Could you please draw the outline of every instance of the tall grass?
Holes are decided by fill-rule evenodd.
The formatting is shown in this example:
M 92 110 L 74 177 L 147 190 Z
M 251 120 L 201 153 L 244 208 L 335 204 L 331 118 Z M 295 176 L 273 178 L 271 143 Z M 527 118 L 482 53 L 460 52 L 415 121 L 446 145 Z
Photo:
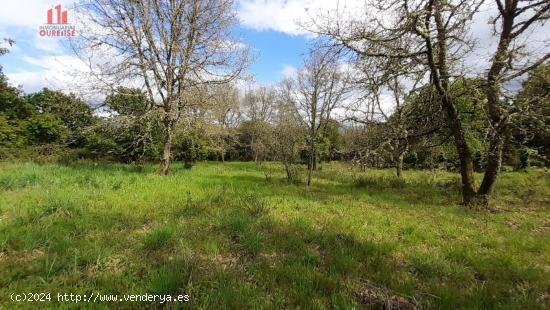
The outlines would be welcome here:
M 465 210 L 460 205 L 459 180 L 457 175 L 441 171 L 405 171 L 404 179 L 397 179 L 391 170 L 354 171 L 336 164 L 325 164 L 315 175 L 313 186 L 289 183 L 279 164 L 268 164 L 270 179 L 266 180 L 264 168 L 251 163 L 200 163 L 190 171 L 176 165 L 168 177 L 157 177 L 153 164 L 138 168 L 126 165 L 83 163 L 64 165 L 41 165 L 25 163 L 0 163 L 0 307 L 13 308 L 28 306 L 8 301 L 12 292 L 47 292 L 126 294 L 188 294 L 191 302 L 185 307 L 234 309 L 255 308 L 349 309 L 358 308 L 491 308 L 542 309 L 550 306 L 548 298 L 550 255 L 549 234 L 550 179 L 548 172 L 541 170 L 503 173 L 498 181 L 491 212 Z M 106 303 L 81 307 L 163 307 L 157 304 Z M 72 306 L 53 301 L 39 306 L 49 308 Z

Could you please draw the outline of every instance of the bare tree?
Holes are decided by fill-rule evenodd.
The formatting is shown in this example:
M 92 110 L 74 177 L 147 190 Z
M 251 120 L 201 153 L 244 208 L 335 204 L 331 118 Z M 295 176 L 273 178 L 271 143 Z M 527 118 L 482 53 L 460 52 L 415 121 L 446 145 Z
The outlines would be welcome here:
M 325 127 L 330 119 L 335 108 L 344 101 L 346 96 L 349 92 L 350 80 L 348 75 L 341 68 L 337 60 L 337 54 L 330 50 L 324 50 L 320 49 L 311 53 L 309 58 L 305 62 L 304 66 L 297 74 L 294 78 L 287 80 L 284 84 L 287 89 L 284 93 L 286 96 L 285 100 L 295 105 L 297 111 L 301 117 L 302 122 L 307 129 L 307 142 L 309 150 L 308 179 L 307 184 L 310 185 L 313 171 L 316 169 L 318 152 L 318 145 L 319 135 Z
M 321 23 L 313 23 L 312 30 L 330 38 L 335 43 L 353 51 L 361 58 L 379 58 L 389 61 L 395 59 L 428 69 L 430 73 L 430 81 L 437 89 L 447 116 L 449 125 L 454 135 L 456 148 L 461 162 L 461 168 L 463 200 L 468 203 L 475 196 L 472 156 L 466 142 L 465 134 L 450 92 L 451 77 L 450 70 L 454 61 L 463 55 L 463 49 L 469 47 L 469 43 L 465 37 L 465 26 L 479 7 L 479 1 L 461 1 L 454 5 L 452 1 L 433 0 L 417 1 L 407 1 L 372 2 L 369 7 L 372 12 L 369 17 L 364 20 L 353 20 L 344 25 L 341 16 L 324 16 Z M 453 54 L 448 53 L 449 46 L 453 46 Z
M 262 155 L 267 148 L 265 136 L 269 133 L 266 129 L 267 124 L 273 120 L 276 108 L 276 93 L 273 88 L 265 87 L 258 87 L 260 88 L 248 90 L 244 97 L 243 104 L 244 112 L 248 125 L 250 136 L 250 147 L 253 153 L 254 162 L 259 163 L 262 158 L 263 161 Z
M 340 14 L 320 16 L 317 21 L 313 20 L 309 26 L 312 31 L 327 37 L 335 44 L 347 48 L 362 58 L 398 59 L 428 70 L 430 83 L 434 86 L 447 119 L 447 125 L 452 133 L 460 162 L 463 202 L 468 205 L 480 196 L 485 197 L 491 192 L 499 169 L 505 128 L 503 110 L 499 95 L 501 82 L 517 77 L 548 59 L 548 54 L 512 74 L 504 74 L 506 66 L 512 67 L 511 62 L 517 53 L 512 52 L 513 40 L 537 22 L 548 18 L 549 5 L 547 1 L 530 1 L 508 0 L 504 4 L 499 0 L 495 0 L 500 13 L 496 20 L 501 26 L 499 45 L 488 73 L 487 84 L 487 107 L 490 121 L 495 130 L 490 145 L 490 154 L 491 161 L 488 165 L 484 180 L 480 188 L 476 190 L 475 184 L 472 153 L 466 139 L 466 131 L 461 122 L 455 99 L 451 93 L 452 84 L 463 74 L 459 70 L 460 60 L 472 49 L 473 41 L 468 38 L 469 25 L 473 17 L 478 11 L 483 1 L 479 0 L 448 1 L 439 0 L 373 2 L 367 7 L 369 12 L 363 20 L 344 20 Z M 517 18 L 525 15 L 531 15 L 524 18 Z
M 302 125 L 301 116 L 297 113 L 295 105 L 285 100 L 289 96 L 286 92 L 290 90 L 285 84 L 284 80 L 279 87 L 279 100 L 277 100 L 276 113 L 273 123 L 273 137 L 272 148 L 276 159 L 281 161 L 287 177 L 287 181 L 294 182 L 298 180 L 298 171 L 295 166 L 298 160 L 300 150 L 305 145 L 305 129 Z
M 511 109 L 503 97 L 503 84 L 519 77 L 541 65 L 550 59 L 550 53 L 543 54 L 537 59 L 530 57 L 525 57 L 524 46 L 519 42 L 529 29 L 538 23 L 542 23 L 550 18 L 550 2 L 537 0 L 522 1 L 518 0 L 495 0 L 499 13 L 492 22 L 495 26 L 495 35 L 499 36 L 498 44 L 487 73 L 485 90 L 487 99 L 486 106 L 489 121 L 490 135 L 486 170 L 477 194 L 486 202 L 494 187 L 501 164 L 504 143 L 510 134 L 511 121 L 514 113 L 519 112 L 513 105 Z M 550 41 L 547 39 L 547 48 Z M 521 60 L 527 58 L 527 62 Z
M 234 85 L 230 84 L 225 84 L 223 85 L 213 85 L 210 87 L 209 94 L 210 99 L 206 108 L 207 108 L 211 123 L 210 134 L 219 150 L 222 162 L 225 162 L 225 156 L 230 146 L 236 142 L 231 140 L 237 136 L 233 132 L 241 119 L 241 102 L 238 91 Z
M 397 178 L 402 176 L 404 156 L 409 147 L 408 131 L 405 125 L 405 117 L 402 112 L 408 96 L 415 91 L 418 84 L 422 82 L 425 71 L 415 72 L 415 68 L 399 59 L 389 59 L 371 58 L 363 59 L 359 58 L 353 61 L 355 71 L 354 88 L 362 94 L 356 101 L 347 106 L 348 115 L 345 120 L 350 121 L 364 125 L 368 135 L 377 137 L 373 139 L 368 139 L 369 143 L 358 154 L 366 158 L 360 158 L 359 161 L 364 163 L 370 156 L 380 156 L 388 153 L 396 169 Z
M 81 7 L 88 25 L 75 45 L 75 49 L 91 66 L 91 72 L 107 85 L 124 83 L 137 84 L 145 90 L 152 104 L 151 108 L 161 108 L 164 127 L 164 146 L 158 175 L 166 175 L 170 166 L 173 131 L 185 111 L 192 103 L 194 96 L 189 95 L 192 89 L 205 84 L 221 84 L 232 80 L 241 74 L 247 62 L 248 51 L 231 37 L 231 28 L 235 22 L 232 0 L 138 0 L 88 0 Z

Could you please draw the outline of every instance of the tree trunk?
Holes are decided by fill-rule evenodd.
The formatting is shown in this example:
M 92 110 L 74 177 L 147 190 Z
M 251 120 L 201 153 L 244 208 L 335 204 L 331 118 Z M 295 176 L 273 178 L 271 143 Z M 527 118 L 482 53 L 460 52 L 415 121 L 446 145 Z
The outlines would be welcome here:
M 487 76 L 486 94 L 487 98 L 487 110 L 490 122 L 492 132 L 487 157 L 487 163 L 482 183 L 478 191 L 479 200 L 487 206 L 489 196 L 492 192 L 501 166 L 503 148 L 507 127 L 506 121 L 503 112 L 499 106 L 500 102 L 500 91 L 501 89 L 500 74 L 507 64 L 508 56 L 508 49 L 512 39 L 511 35 L 513 28 L 515 14 L 511 13 L 503 14 L 502 29 L 497 49 Z
M 455 144 L 460 161 L 460 169 L 462 184 L 462 189 L 463 203 L 467 205 L 471 203 L 475 197 L 476 193 L 475 187 L 474 168 L 471 151 L 466 141 L 463 129 L 456 110 L 452 103 L 444 104 L 449 121 L 451 130 L 454 138 Z
M 500 68 L 492 69 L 490 73 L 486 92 L 487 96 L 487 108 L 491 124 L 491 133 L 487 157 L 487 163 L 484 174 L 483 180 L 478 191 L 478 195 L 482 203 L 487 204 L 489 195 L 492 193 L 501 166 L 504 143 L 506 132 L 506 123 L 499 107 L 499 93 L 500 86 L 497 80 L 497 73 L 493 72 L 493 70 L 499 71 Z
M 471 203 L 475 197 L 476 193 L 475 186 L 473 158 L 465 137 L 464 131 L 453 98 L 450 97 L 449 84 L 449 75 L 447 63 L 447 44 L 446 40 L 448 34 L 445 27 L 445 23 L 441 12 L 444 1 L 436 1 L 434 7 L 434 14 L 437 30 L 437 53 L 434 53 L 432 43 L 429 37 L 426 37 L 428 52 L 428 59 L 433 81 L 440 96 L 442 101 L 442 105 L 446 113 L 449 123 L 449 127 L 453 135 L 455 144 L 460 161 L 460 169 L 462 184 L 462 189 L 463 203 L 467 205 Z M 437 57 L 437 64 L 434 58 Z
M 163 176 L 167 175 L 171 159 L 172 137 L 173 123 L 170 119 L 165 122 L 165 135 L 163 152 L 159 169 L 158 174 L 158 175 Z
M 315 148 L 314 141 L 312 144 L 311 142 L 310 149 L 309 164 L 307 186 L 310 186 L 311 184 L 312 175 L 314 168 L 314 163 L 315 159 L 313 154 L 315 153 Z
M 402 152 L 398 157 L 398 159 L 396 163 L 396 173 L 398 178 L 402 178 L 403 166 L 404 156 Z
M 290 165 L 286 158 L 283 158 L 283 163 L 285 170 L 287 178 L 287 181 L 290 182 L 292 181 L 292 175 L 290 169 Z
M 489 151 L 487 160 L 487 164 L 483 180 L 480 186 L 478 191 L 478 195 L 486 201 L 488 197 L 492 192 L 501 166 L 502 158 L 503 144 L 504 146 L 503 139 L 500 137 L 491 140 L 490 142 Z
M 317 171 L 318 161 L 316 152 L 314 149 L 312 156 L 313 171 Z
M 250 145 L 252 153 L 252 157 L 255 163 L 257 163 L 257 155 L 256 151 L 254 135 L 251 135 L 251 143 Z

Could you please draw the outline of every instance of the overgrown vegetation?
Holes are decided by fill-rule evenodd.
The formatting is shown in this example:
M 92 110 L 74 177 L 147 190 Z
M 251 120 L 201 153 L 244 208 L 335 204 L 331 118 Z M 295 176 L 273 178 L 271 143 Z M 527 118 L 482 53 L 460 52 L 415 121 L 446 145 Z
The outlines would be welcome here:
M 363 172 L 336 164 L 322 166 L 310 187 L 288 183 L 279 163 L 264 163 L 260 168 L 252 163 L 200 163 L 189 171 L 176 164 L 173 175 L 162 178 L 154 175 L 156 167 L 148 164 L 141 169 L 131 165 L 79 163 L 68 165 L 40 165 L 29 163 L 0 163 L 0 296 L 6 296 L 10 292 L 54 292 L 130 294 L 157 293 L 185 293 L 190 295 L 190 308 L 379 308 L 384 306 L 396 308 L 494 308 L 541 309 L 550 306 L 548 298 L 550 253 L 549 238 L 550 175 L 544 170 L 502 173 L 490 211 L 467 211 L 456 203 L 460 195 L 460 182 L 456 174 L 440 171 L 409 171 L 399 180 L 391 170 L 370 170 Z M 1 305 L 10 308 L 21 306 L 3 298 Z M 266 180 L 261 169 L 271 170 L 272 179 Z M 137 307 L 135 303 L 118 303 L 117 307 Z M 39 305 L 52 308 L 62 305 L 53 302 Z M 107 308 L 114 305 L 103 303 L 95 306 Z
M 305 12 L 300 31 L 308 30 L 309 51 L 296 71 L 285 69 L 285 78 L 271 85 L 258 85 L 247 71 L 253 49 L 239 40 L 234 0 L 177 0 L 173 1 L 85 0 L 74 8 L 82 22 L 70 48 L 90 69 L 67 91 L 46 89 L 28 94 L 10 84 L 0 65 L 0 296 L 33 292 L 96 294 L 186 294 L 192 297 L 190 304 L 146 304 L 150 307 L 225 309 L 296 308 L 300 309 L 545 308 L 550 306 L 549 246 L 550 164 L 550 53 L 543 52 L 548 42 L 530 39 L 548 19 L 550 2 L 535 0 L 469 0 L 367 1 L 354 12 L 337 2 L 333 9 Z M 482 54 L 476 51 L 473 35 L 479 31 L 489 43 Z M 22 306 L 0 297 L 0 308 Z M 4 39 L 0 57 L 16 42 Z M 475 29 L 482 24 L 474 16 L 491 25 L 491 29 Z M 54 308 L 68 306 L 54 301 L 43 306 Z M 84 99 L 83 90 L 93 91 L 94 99 Z M 471 61 L 475 56 L 483 66 L 478 68 Z M 133 308 L 137 305 L 119 303 L 117 307 Z M 93 307 L 112 307 L 107 302 Z

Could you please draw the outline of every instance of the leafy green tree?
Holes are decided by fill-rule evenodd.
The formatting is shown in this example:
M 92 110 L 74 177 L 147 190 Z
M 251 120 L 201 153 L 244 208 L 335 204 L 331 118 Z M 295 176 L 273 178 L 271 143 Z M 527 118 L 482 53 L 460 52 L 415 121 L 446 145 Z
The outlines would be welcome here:
M 333 119 L 329 119 L 326 124 L 322 129 L 321 127 L 319 146 L 320 157 L 323 159 L 328 161 L 336 159 L 342 148 L 342 139 L 340 131 L 341 127 L 340 123 Z
M 269 122 L 261 120 L 248 120 L 241 123 L 237 130 L 240 157 L 244 160 L 252 160 L 258 163 L 267 159 L 269 152 L 269 147 L 271 139 L 271 125 Z
M 104 105 L 107 110 L 113 114 L 111 117 L 102 119 L 96 123 L 86 135 L 86 152 L 89 157 L 96 158 L 103 157 L 124 162 L 139 162 L 152 159 L 159 155 L 159 145 L 153 141 L 161 141 L 161 136 L 162 126 L 159 118 L 155 111 L 149 109 L 150 102 L 140 89 L 119 87 L 116 91 L 108 95 L 105 100 Z
M 174 138 L 174 159 L 178 161 L 183 161 L 186 168 L 190 169 L 195 161 L 204 160 L 212 150 L 204 134 L 201 124 L 196 121 L 185 127 L 181 126 L 177 128 Z
M 86 132 L 85 137 L 86 144 L 82 154 L 85 158 L 94 159 L 108 159 L 125 162 L 125 158 L 119 155 L 124 154 L 123 149 L 115 138 L 117 135 L 114 126 L 110 126 L 110 123 L 106 120 L 100 120 L 91 130 Z
M 421 88 L 407 98 L 405 104 L 402 108 L 402 117 L 404 124 L 404 128 L 407 133 L 406 138 L 412 152 L 416 153 L 415 165 L 419 167 L 431 167 L 436 164 L 451 170 L 458 170 L 460 162 L 459 156 L 452 140 L 452 133 L 445 119 L 441 101 L 433 86 L 429 85 Z M 483 81 L 476 79 L 459 79 L 450 87 L 450 92 L 455 100 L 455 104 L 461 125 L 465 130 L 465 137 L 468 147 L 473 153 L 474 167 L 480 172 L 484 167 L 487 145 L 485 138 L 487 130 L 487 122 L 482 107 L 485 97 L 483 90 Z
M 539 67 L 530 73 L 527 79 L 523 82 L 522 89 L 515 99 L 515 104 L 517 108 L 513 124 L 512 136 L 514 141 L 520 150 L 522 161 L 521 167 L 525 168 L 528 167 L 529 157 L 534 156 L 541 160 L 544 165 L 550 164 L 550 63 Z
M 14 148 L 22 146 L 26 143 L 26 138 L 21 132 L 21 128 L 16 125 L 20 125 L 20 122 L 16 122 L 16 124 L 14 127 L 13 121 L 11 122 L 4 116 L 0 113 L 0 148 Z
M 83 130 L 94 123 L 93 109 L 85 102 L 72 94 L 67 95 L 59 91 L 53 91 L 45 88 L 41 91 L 27 96 L 28 102 L 35 107 L 37 113 L 42 114 L 48 113 L 56 116 L 68 130 L 67 141 L 67 145 L 75 147 L 83 146 L 84 143 Z
M 14 120 L 17 119 L 24 119 L 29 117 L 35 112 L 35 108 L 22 96 L 22 92 L 18 89 L 9 85 L 7 77 L 3 74 L 0 67 L 0 114 L 4 115 L 8 119 Z
M 148 110 L 152 105 L 145 94 L 141 90 L 136 88 L 118 87 L 115 91 L 107 96 L 105 100 L 105 104 L 107 108 L 119 115 L 139 117 L 145 115 Z
M 62 142 L 67 133 L 64 124 L 57 116 L 50 113 L 43 113 L 41 114 L 37 114 L 29 118 L 25 123 L 25 131 L 28 137 L 28 141 L 29 141 L 35 144 L 58 143 Z

